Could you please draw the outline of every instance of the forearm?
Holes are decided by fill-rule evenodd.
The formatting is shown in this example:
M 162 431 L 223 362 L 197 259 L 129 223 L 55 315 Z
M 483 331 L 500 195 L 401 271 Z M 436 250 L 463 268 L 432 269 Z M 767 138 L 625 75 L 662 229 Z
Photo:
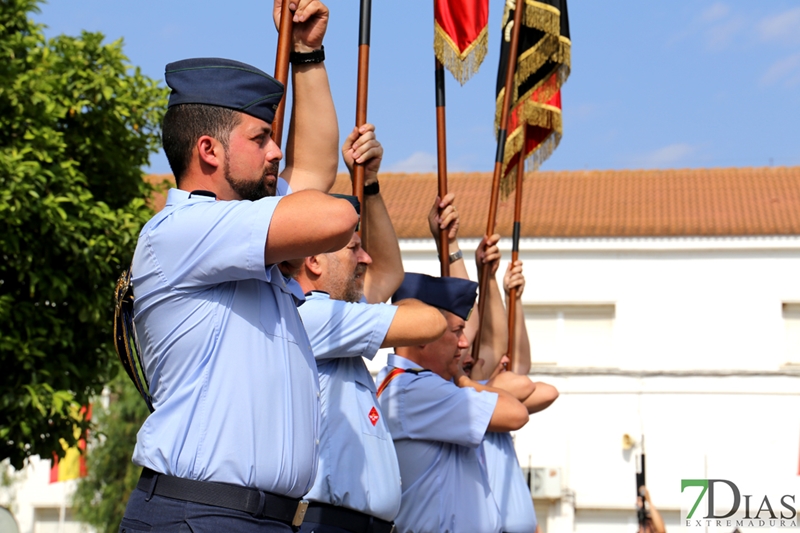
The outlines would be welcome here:
M 480 358 L 484 360 L 483 370 L 486 375 L 491 374 L 499 362 L 501 358 L 506 352 L 508 344 L 508 326 L 505 309 L 496 278 L 490 275 L 485 312 L 488 314 L 484 317 L 481 335 L 481 341 Z
M 305 189 L 316 189 L 325 192 L 329 191 L 335 180 L 338 167 L 339 141 L 338 122 L 331 94 L 327 72 L 323 62 L 304 65 L 293 65 L 292 72 L 293 101 L 290 125 L 286 143 L 286 167 L 282 174 L 294 192 Z
M 401 254 L 397 237 L 386 207 L 380 193 L 373 195 L 365 196 L 365 223 L 362 229 L 362 236 L 363 246 L 372 259 L 372 263 L 367 270 L 365 280 L 365 295 L 369 303 L 383 302 L 389 299 L 403 281 L 404 272 Z
M 524 405 L 510 393 L 504 390 L 497 388 L 480 384 L 472 380 L 464 375 L 456 377 L 456 384 L 460 387 L 470 387 L 479 392 L 485 391 L 494 393 L 498 395 L 497 402 L 488 427 L 487 431 L 504 432 L 513 431 L 519 429 L 527 423 L 528 419 L 528 412 Z
M 530 373 L 531 363 L 531 348 L 525 318 L 524 311 L 521 299 L 517 299 L 515 306 L 515 326 L 514 330 L 515 334 L 514 347 L 512 366 L 513 371 L 518 374 L 527 375 Z
M 382 343 L 381 348 L 418 345 L 430 343 L 441 337 L 448 325 L 444 316 L 439 310 L 415 299 L 406 299 L 396 303 L 397 309 L 395 315 Z
M 352 205 L 346 200 L 336 198 L 315 190 L 307 190 L 282 197 L 277 205 L 270 221 L 265 246 L 265 266 L 318 254 L 333 252 L 346 246 L 352 236 L 358 217 Z M 307 216 L 313 212 L 315 216 Z

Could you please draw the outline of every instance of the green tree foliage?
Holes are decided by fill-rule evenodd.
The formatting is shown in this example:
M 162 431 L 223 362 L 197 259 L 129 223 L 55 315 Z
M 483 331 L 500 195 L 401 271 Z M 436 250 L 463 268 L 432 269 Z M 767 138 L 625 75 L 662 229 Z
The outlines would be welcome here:
M 129 495 L 135 487 L 142 469 L 130 462 L 136 440 L 136 435 L 148 414 L 148 410 L 145 403 L 125 373 L 120 373 L 110 386 L 111 400 L 106 410 L 96 403 L 93 409 L 94 425 L 89 434 L 89 442 L 87 454 L 87 476 L 80 479 L 72 502 L 78 519 L 93 526 L 99 533 L 116 533 L 125 510 Z
M 112 346 L 112 293 L 117 275 L 129 264 L 139 230 L 152 213 L 145 200 L 151 192 L 141 173 L 150 153 L 158 149 L 160 120 L 166 107 L 167 90 L 129 65 L 120 41 L 105 45 L 101 34 L 83 32 L 80 37 L 44 38 L 41 25 L 35 24 L 27 15 L 38 10 L 38 0 L 1 0 L 0 5 L 0 228 L 0 366 L 3 376 L 0 388 L 0 458 L 10 458 L 12 466 L 19 469 L 29 455 L 61 452 L 60 437 L 73 444 L 74 406 L 86 404 L 118 370 Z

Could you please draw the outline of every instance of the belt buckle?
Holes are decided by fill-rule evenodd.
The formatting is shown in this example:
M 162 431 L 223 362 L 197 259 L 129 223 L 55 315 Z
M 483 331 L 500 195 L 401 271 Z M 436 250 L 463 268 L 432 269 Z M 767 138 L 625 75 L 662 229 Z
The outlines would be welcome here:
M 299 501 L 296 510 L 294 517 L 292 521 L 291 525 L 295 527 L 300 527 L 304 520 L 307 509 L 309 504 L 308 500 L 303 499 Z

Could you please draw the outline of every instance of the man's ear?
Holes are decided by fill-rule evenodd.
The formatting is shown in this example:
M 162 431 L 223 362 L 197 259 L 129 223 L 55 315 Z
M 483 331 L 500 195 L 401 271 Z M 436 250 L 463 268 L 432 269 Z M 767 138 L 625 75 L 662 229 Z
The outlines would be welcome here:
M 312 255 L 304 259 L 304 265 L 307 270 L 312 274 L 318 277 L 321 276 L 323 270 L 321 262 L 321 255 Z
M 196 144 L 197 151 L 202 164 L 210 166 L 215 170 L 222 165 L 223 149 L 222 144 L 212 137 L 207 135 L 203 135 L 198 140 Z

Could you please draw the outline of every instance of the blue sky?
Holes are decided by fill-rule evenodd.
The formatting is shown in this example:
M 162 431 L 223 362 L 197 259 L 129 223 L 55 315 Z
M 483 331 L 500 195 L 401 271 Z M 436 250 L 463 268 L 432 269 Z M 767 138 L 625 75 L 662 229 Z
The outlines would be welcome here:
M 674 2 L 571 0 L 569 7 L 572 41 L 572 73 L 563 90 L 564 136 L 560 146 L 542 168 L 556 170 L 767 166 L 800 165 L 800 4 L 790 0 L 772 0 L 768 2 L 692 0 Z M 148 75 L 162 81 L 166 62 L 200 56 L 228 57 L 253 64 L 272 73 L 277 35 L 271 20 L 271 0 L 233 0 L 215 3 L 180 0 L 51 0 L 34 19 L 47 25 L 46 35 L 77 34 L 82 30 L 101 31 L 109 41 L 123 38 L 126 55 Z M 373 2 L 373 13 L 368 116 L 385 148 L 383 171 L 435 171 L 435 122 L 432 2 L 379 0 Z M 494 159 L 494 92 L 503 1 L 490 0 L 489 53 L 479 72 L 463 88 L 448 73 L 447 88 L 448 163 L 450 171 L 491 171 Z M 331 20 L 325 43 L 328 68 L 343 140 L 355 121 L 358 1 L 330 0 Z M 165 157 L 161 153 L 150 159 L 152 172 L 170 172 Z

